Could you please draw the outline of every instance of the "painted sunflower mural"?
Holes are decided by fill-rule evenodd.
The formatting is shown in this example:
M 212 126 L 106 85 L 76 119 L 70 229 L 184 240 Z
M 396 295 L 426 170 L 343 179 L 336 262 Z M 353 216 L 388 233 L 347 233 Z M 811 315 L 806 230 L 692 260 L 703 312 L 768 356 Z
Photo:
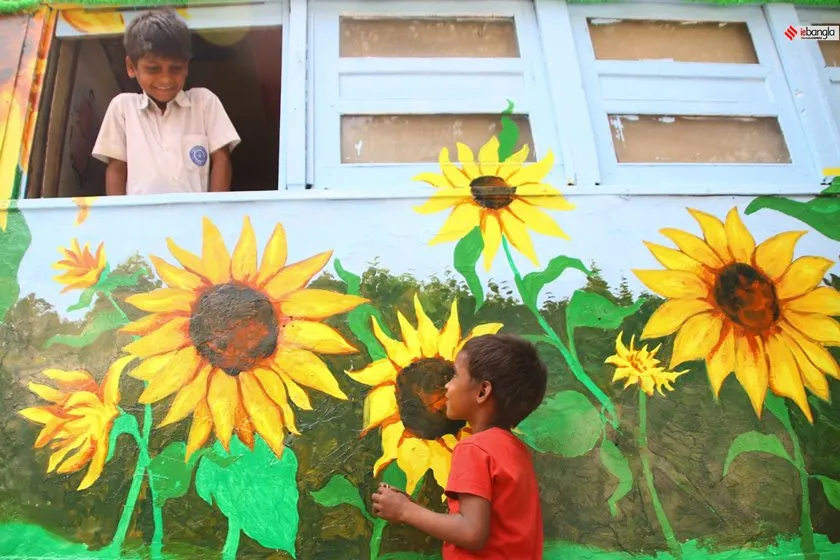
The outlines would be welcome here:
M 175 394 L 161 427 L 193 417 L 187 445 L 187 459 L 207 441 L 212 431 L 227 449 L 234 431 L 245 444 L 253 447 L 254 433 L 259 434 L 279 457 L 283 450 L 284 430 L 299 434 L 290 402 L 307 411 L 312 407 L 303 386 L 342 399 L 347 398 L 332 374 L 317 354 L 345 354 L 357 352 L 340 333 L 319 321 L 350 310 L 365 302 L 364 298 L 305 287 L 331 258 L 331 250 L 287 265 L 287 243 L 284 228 L 278 224 L 267 243 L 258 267 L 257 243 L 251 222 L 246 217 L 239 241 L 230 255 L 216 226 L 205 217 L 201 257 L 189 252 L 168 240 L 169 249 L 183 268 L 176 267 L 157 257 L 151 257 L 158 274 L 168 287 L 130 297 L 127 302 L 151 314 L 124 327 L 122 331 L 141 337 L 124 349 L 143 361 L 130 374 L 149 383 L 139 400 L 143 404 L 156 402 Z

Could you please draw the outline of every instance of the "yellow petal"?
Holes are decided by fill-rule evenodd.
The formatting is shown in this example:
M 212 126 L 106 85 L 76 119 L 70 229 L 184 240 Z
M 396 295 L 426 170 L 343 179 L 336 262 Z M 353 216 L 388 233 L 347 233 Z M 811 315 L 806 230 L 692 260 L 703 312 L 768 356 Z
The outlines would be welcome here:
M 376 317 L 371 317 L 371 322 L 374 334 L 378 340 L 383 346 L 389 359 L 394 363 L 401 368 L 408 366 L 413 361 L 416 356 L 412 354 L 403 343 L 394 340 L 384 333 Z
M 454 208 L 436 236 L 429 241 L 430 245 L 460 240 L 481 223 L 481 213 L 479 208 L 475 205 L 471 203 L 463 203 Z
M 457 141 L 456 146 L 458 159 L 462 165 L 464 172 L 469 179 L 474 179 L 480 176 L 481 174 L 479 167 L 475 163 L 473 151 L 465 144 Z
M 210 409 L 206 399 L 201 399 L 196 406 L 194 412 L 187 443 L 187 447 L 185 455 L 185 462 L 189 460 L 191 456 L 205 444 L 209 437 L 213 427 L 213 421 Z M 221 371 L 216 375 L 225 375 Z
M 297 407 L 303 410 L 312 410 L 313 408 L 309 397 L 305 391 L 287 375 L 285 373 L 279 372 L 279 376 L 286 389 L 288 396 Z
M 710 214 L 694 209 L 689 208 L 688 211 L 693 216 L 700 226 L 703 232 L 705 241 L 715 252 L 722 262 L 727 263 L 732 262 L 732 256 L 730 253 L 724 224 L 716 217 Z
M 23 409 L 17 412 L 19 415 L 35 423 L 45 425 L 56 418 L 55 414 L 51 411 L 51 407 L 32 407 Z
M 285 231 L 282 225 L 278 223 L 275 228 L 265 247 L 262 260 L 257 279 L 258 285 L 262 286 L 284 267 L 287 259 L 287 244 Z
M 685 322 L 675 338 L 670 365 L 671 369 L 685 362 L 707 357 L 707 356 L 719 341 L 723 325 L 723 319 L 719 314 L 712 312 L 705 312 L 693 316 Z
M 196 293 L 175 288 L 161 288 L 148 293 L 135 294 L 126 298 L 126 302 L 144 311 L 153 313 L 160 312 L 175 312 L 177 311 L 189 313 L 196 298 Z
M 79 436 L 66 443 L 62 442 L 60 446 L 52 447 L 57 450 L 49 457 L 46 473 L 52 473 L 62 462 L 66 458 L 68 454 L 76 449 L 85 442 L 85 436 Z
M 204 266 L 200 258 L 191 252 L 181 249 L 171 238 L 167 238 L 167 247 L 172 254 L 184 268 L 203 278 L 208 278 L 204 271 Z
M 501 225 L 496 214 L 492 213 L 485 213 L 481 218 L 481 231 L 485 246 L 483 250 L 484 265 L 485 271 L 489 271 L 501 245 L 502 235 Z
M 532 230 L 543 235 L 551 236 L 566 239 L 570 238 L 548 214 L 520 198 L 516 198 L 508 207 L 510 211 L 514 215 Z
M 783 321 L 778 324 L 784 332 L 799 346 L 810 361 L 820 370 L 835 378 L 840 379 L 840 367 L 829 351 L 822 345 L 805 336 L 798 330 L 785 321 Z
M 677 299 L 666 301 L 654 311 L 644 328 L 641 339 L 660 338 L 671 334 L 679 329 L 689 318 L 712 309 L 712 307 L 707 301 L 699 299 Z
M 201 364 L 201 360 L 194 346 L 189 346 L 176 353 L 165 368 L 163 375 L 159 375 L 150 380 L 147 386 L 138 399 L 140 404 L 150 404 L 167 397 L 193 380 Z
M 732 208 L 727 215 L 725 226 L 726 234 L 730 251 L 735 261 L 751 265 L 753 253 L 756 247 L 754 239 L 742 221 L 738 213 L 737 208 Z
M 243 226 L 240 238 L 234 250 L 231 263 L 231 275 L 233 279 L 245 282 L 249 282 L 256 279 L 257 273 L 257 246 L 256 237 L 250 219 L 246 216 L 244 220 Z
M 672 228 L 666 228 L 659 230 L 663 235 L 669 239 L 684 253 L 696 261 L 712 268 L 717 268 L 723 265 L 723 263 L 712 248 L 703 240 L 691 234 L 681 230 Z
M 804 256 L 793 261 L 781 277 L 776 286 L 776 291 L 779 298 L 783 300 L 794 298 L 802 295 L 812 290 L 821 283 L 827 271 L 833 267 L 834 262 L 825 258 L 813 256 Z
M 756 248 L 754 257 L 755 265 L 763 271 L 771 280 L 775 281 L 779 280 L 793 259 L 795 245 L 798 241 L 806 232 L 804 231 L 791 231 L 789 232 L 784 232 L 767 239 Z
M 503 323 L 486 323 L 475 326 L 463 340 L 458 345 L 455 352 L 455 356 L 457 357 L 457 355 L 468 341 L 479 336 L 491 334 L 495 334 L 503 327 Z
M 697 299 L 709 296 L 710 288 L 695 274 L 678 270 L 638 270 L 634 269 L 633 272 L 645 286 L 662 296 L 669 299 L 684 298 Z
M 412 179 L 415 181 L 422 181 L 436 188 L 452 191 L 451 186 L 445 176 L 437 173 L 425 172 L 417 175 Z
M 509 212 L 503 210 L 499 215 L 499 219 L 505 236 L 516 249 L 530 260 L 535 266 L 539 266 L 539 262 L 529 233 L 528 232 L 525 223 Z
M 260 382 L 267 395 L 278 405 L 283 417 L 283 422 L 287 430 L 293 434 L 298 435 L 301 434 L 296 427 L 294 412 L 288 403 L 288 399 L 285 387 L 277 372 L 263 368 L 256 368 L 254 374 Z
M 735 374 L 738 380 L 748 395 L 756 413 L 760 418 L 768 385 L 768 367 L 767 360 L 761 338 L 738 334 L 735 338 L 735 359 L 736 363 Z
M 482 176 L 497 176 L 498 172 L 499 164 L 498 152 L 499 144 L 498 138 L 494 136 L 480 148 L 478 156 L 480 171 Z
M 443 329 L 440 334 L 438 342 L 438 354 L 443 358 L 452 361 L 455 359 L 454 353 L 460 338 L 460 324 L 458 315 L 457 298 L 453 298 L 449 317 Z
M 577 207 L 565 198 L 560 191 L 551 186 L 539 183 L 533 183 L 525 185 L 518 185 L 516 188 L 517 197 L 524 200 L 529 204 L 546 209 L 561 211 L 570 211 Z
M 84 443 L 55 470 L 59 474 L 67 474 L 78 471 L 88 463 L 94 454 L 95 450 L 95 446 L 89 438 L 88 441 Z
M 410 495 L 414 492 L 421 479 L 430 466 L 430 454 L 428 443 L 424 440 L 413 437 L 406 437 L 398 447 L 397 456 L 397 463 L 406 475 L 406 492 Z
M 795 358 L 798 367 L 803 381 L 807 389 L 823 400 L 830 401 L 830 390 L 828 382 L 824 375 L 808 358 L 798 344 L 792 338 L 783 332 L 782 334 L 785 338 L 784 342 Z
M 229 450 L 229 443 L 233 433 L 235 411 L 239 401 L 237 380 L 218 369 L 213 372 L 210 380 L 207 400 L 211 412 L 217 438 L 220 440 L 225 450 Z
M 84 34 L 122 34 L 125 30 L 125 25 L 123 17 L 120 12 L 112 10 L 89 10 L 81 8 L 69 10 L 61 10 L 61 17 L 72 27 L 76 30 Z
M 830 316 L 840 316 L 840 291 L 828 286 L 823 286 L 812 290 L 801 296 L 783 303 L 783 309 L 802 313 L 815 313 Z
M 347 396 L 340 388 L 335 378 L 321 359 L 307 350 L 293 349 L 283 349 L 277 356 L 275 364 L 293 380 L 301 385 L 309 387 L 340 399 L 346 400 Z
M 802 314 L 794 312 L 785 312 L 785 319 L 794 327 L 812 340 L 825 344 L 837 346 L 840 345 L 840 324 L 835 319 L 818 314 Z
M 120 331 L 124 333 L 140 336 L 144 336 L 160 328 L 179 315 L 167 313 L 157 313 L 145 316 L 121 328 Z
M 59 369 L 50 368 L 42 372 L 45 376 L 54 381 L 64 390 L 76 390 L 88 388 L 95 383 L 94 379 L 87 371 L 79 370 L 68 371 Z
M 80 483 L 77 489 L 79 491 L 87 489 L 100 477 L 105 465 L 108 451 L 107 441 L 101 446 L 97 446 L 94 451 L 90 465 L 85 476 Z
M 129 353 L 142 358 L 174 352 L 192 343 L 189 338 L 189 319 L 181 317 L 176 317 L 158 329 L 126 346 L 124 350 Z
M 66 398 L 65 393 L 49 386 L 37 383 L 31 382 L 28 385 L 29 390 L 41 399 L 55 403 L 61 403 Z
M 332 256 L 332 251 L 326 251 L 304 260 L 292 264 L 282 269 L 270 280 L 264 286 L 265 291 L 274 299 L 280 299 L 285 295 L 305 287 L 320 270 L 325 266 Z
M 239 377 L 239 383 L 241 383 L 243 404 L 257 431 L 276 455 L 280 456 L 283 451 L 283 420 L 280 412 L 276 405 L 269 398 L 264 391 L 260 383 L 254 375 L 249 372 L 243 372 Z
M 418 328 L 418 333 L 422 355 L 426 357 L 433 357 L 437 355 L 438 349 L 437 347 L 438 331 L 433 323 L 424 310 L 416 291 L 413 299 Z
M 401 334 L 408 352 L 415 356 L 421 356 L 421 351 L 420 342 L 418 333 L 414 326 L 406 319 L 402 312 L 398 310 L 397 315 L 398 322 Z
M 444 176 L 451 187 L 459 188 L 465 188 L 469 187 L 470 179 L 454 164 L 450 160 L 448 148 L 444 147 L 441 151 L 439 157 L 439 163 Z
M 539 183 L 545 178 L 554 166 L 554 158 L 552 150 L 547 150 L 545 158 L 529 166 L 524 166 L 516 173 L 509 178 L 509 184 L 516 186 L 532 183 Z
M 134 378 L 145 381 L 150 381 L 160 374 L 172 360 L 175 356 L 175 352 L 164 354 L 147 358 L 141 362 L 138 366 L 131 371 L 129 375 Z
M 449 477 L 452 454 L 447 448 L 437 441 L 429 441 L 428 446 L 430 453 L 430 467 L 436 481 L 441 488 L 445 488 Z
M 240 406 L 236 409 L 235 416 L 235 421 L 234 432 L 241 442 L 253 451 L 255 438 L 255 428 L 251 419 L 245 409 L 243 404 L 240 401 Z
M 168 285 L 169 287 L 187 291 L 196 291 L 204 284 L 203 279 L 199 276 L 187 270 L 178 268 L 153 255 L 150 258 L 160 279 Z
M 341 334 L 334 329 L 322 323 L 300 320 L 292 320 L 283 329 L 283 343 L 287 346 L 299 346 L 316 352 L 330 354 L 349 354 L 359 352 L 347 342 Z
M 717 348 L 713 349 L 706 360 L 707 374 L 716 399 L 719 395 L 720 390 L 724 381 L 735 370 L 735 339 L 731 328 L 727 328 L 725 333 L 721 338 L 718 344 Z
M 431 214 L 439 212 L 465 202 L 472 198 L 470 193 L 467 189 L 463 192 L 455 190 L 448 189 L 434 192 L 425 203 L 419 206 L 415 206 L 415 211 L 421 214 Z
M 344 372 L 355 381 L 369 386 L 373 386 L 388 382 L 394 382 L 398 373 L 390 359 L 383 359 L 374 362 L 362 369 L 357 371 L 348 371 Z
M 808 420 L 813 424 L 813 418 L 796 361 L 791 351 L 779 336 L 771 336 L 765 341 L 769 367 L 769 388 L 777 395 L 790 398 L 802 411 Z
M 684 271 L 699 274 L 702 269 L 700 263 L 690 257 L 683 252 L 647 241 L 642 241 L 651 252 L 658 262 L 659 262 L 668 269 Z
M 135 356 L 124 356 L 111 364 L 106 372 L 103 382 L 102 387 L 103 400 L 106 405 L 115 405 L 119 402 L 120 396 L 119 390 L 121 377 L 124 370 L 131 362 L 135 360 Z
M 285 295 L 280 303 L 281 312 L 288 317 L 319 320 L 349 311 L 369 300 L 355 295 L 342 294 L 325 290 L 308 288 Z
M 205 217 L 203 221 L 202 261 L 205 267 L 207 277 L 213 284 L 223 284 L 230 280 L 231 259 L 222 236 L 218 229 L 212 221 Z
M 208 382 L 213 366 L 209 364 L 205 364 L 199 371 L 195 378 L 181 389 L 173 400 L 167 413 L 159 427 L 163 427 L 178 422 L 186 417 L 193 412 L 201 401 L 206 399 L 208 391 Z
M 382 469 L 396 459 L 397 455 L 398 446 L 404 432 L 404 426 L 402 422 L 395 422 L 382 427 L 381 434 L 382 456 L 374 463 L 374 476 L 377 477 Z
M 363 432 L 366 432 L 375 427 L 380 425 L 386 420 L 398 414 L 395 385 L 391 384 L 376 387 L 371 390 L 364 400 L 363 423 Z

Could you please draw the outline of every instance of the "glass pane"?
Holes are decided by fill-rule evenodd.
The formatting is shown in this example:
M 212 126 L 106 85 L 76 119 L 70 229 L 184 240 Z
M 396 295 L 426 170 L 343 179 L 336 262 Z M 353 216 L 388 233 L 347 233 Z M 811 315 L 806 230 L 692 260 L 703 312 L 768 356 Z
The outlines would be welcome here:
M 775 117 L 718 117 L 637 115 L 609 115 L 614 148 L 618 161 L 622 163 L 790 163 L 790 156 L 780 127 Z
M 341 121 L 341 162 L 347 164 L 390 163 L 433 163 L 438 161 L 441 148 L 448 147 L 452 160 L 457 158 L 456 141 L 469 146 L 477 156 L 478 150 L 493 136 L 500 133 L 499 115 L 343 115 Z M 519 139 L 517 150 L 525 144 L 534 147 L 527 116 L 513 116 L 519 128 Z M 535 161 L 532 149 L 527 160 Z
M 840 66 L 840 41 L 817 41 L 818 45 L 822 53 L 823 58 L 827 67 L 835 67 Z M 837 23 L 821 23 L 818 25 L 840 25 Z
M 408 19 L 384 18 L 356 18 L 342 17 L 340 23 L 340 57 L 420 57 L 433 58 L 442 57 L 519 58 L 519 51 L 514 20 L 509 18 L 459 19 L 447 18 Z

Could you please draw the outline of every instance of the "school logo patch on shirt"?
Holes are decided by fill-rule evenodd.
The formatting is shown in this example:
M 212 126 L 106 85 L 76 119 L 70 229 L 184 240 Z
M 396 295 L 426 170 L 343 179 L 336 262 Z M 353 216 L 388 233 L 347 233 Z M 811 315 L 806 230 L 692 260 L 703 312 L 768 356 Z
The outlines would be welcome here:
M 208 152 L 204 147 L 200 145 L 196 145 L 190 149 L 189 154 L 190 158 L 194 164 L 201 167 L 207 164 L 208 158 Z

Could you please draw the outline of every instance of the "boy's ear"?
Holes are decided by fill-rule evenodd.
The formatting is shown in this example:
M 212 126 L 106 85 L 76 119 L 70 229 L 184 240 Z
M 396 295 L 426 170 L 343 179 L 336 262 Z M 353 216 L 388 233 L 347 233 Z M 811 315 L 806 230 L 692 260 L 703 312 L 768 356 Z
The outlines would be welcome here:
M 126 56 L 125 59 L 126 69 L 127 73 L 130 78 L 135 78 L 136 76 L 136 70 L 134 65 L 129 56 Z
M 481 382 L 478 393 L 476 399 L 477 403 L 481 403 L 485 402 L 489 398 L 492 393 L 492 384 L 487 380 Z

